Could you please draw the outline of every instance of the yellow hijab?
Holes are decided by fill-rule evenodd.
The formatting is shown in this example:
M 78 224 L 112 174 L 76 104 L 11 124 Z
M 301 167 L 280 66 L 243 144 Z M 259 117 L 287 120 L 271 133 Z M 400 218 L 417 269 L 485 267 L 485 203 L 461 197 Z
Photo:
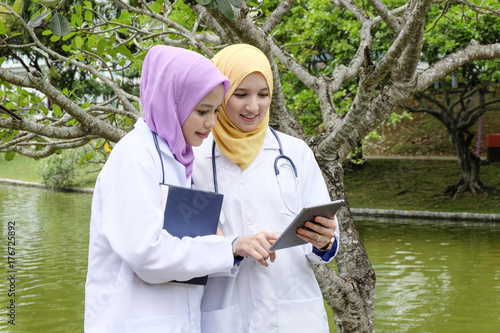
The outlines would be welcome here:
M 268 85 L 270 97 L 272 96 L 273 88 L 273 79 L 272 72 L 269 61 L 265 54 L 256 47 L 246 44 L 236 44 L 225 48 L 215 55 L 212 60 L 219 69 L 230 81 L 230 87 L 224 98 L 218 118 L 215 127 L 212 131 L 214 139 L 222 153 L 241 168 L 241 170 L 245 170 L 252 162 L 260 151 L 264 141 L 269 122 L 269 109 L 265 118 L 253 131 L 247 132 L 242 131 L 231 122 L 226 113 L 226 106 L 229 99 L 245 77 L 250 74 L 257 72 L 263 75 Z

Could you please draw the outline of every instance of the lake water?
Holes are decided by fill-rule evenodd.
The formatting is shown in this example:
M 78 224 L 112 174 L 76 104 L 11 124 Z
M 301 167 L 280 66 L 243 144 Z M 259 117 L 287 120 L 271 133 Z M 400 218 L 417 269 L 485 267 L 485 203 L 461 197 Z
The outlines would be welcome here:
M 500 332 L 500 224 L 408 222 L 402 221 L 358 221 L 359 229 L 377 275 L 376 304 L 375 316 L 377 332 L 436 332 L 440 333 L 457 332 Z M 0 223 L 3 240 L 0 247 L 3 278 L 0 284 L 1 332 L 29 332 L 46 333 L 83 331 L 84 291 L 86 272 L 91 198 L 90 194 L 59 192 L 29 188 L 0 185 Z M 15 230 L 11 229 L 11 236 L 15 236 L 15 245 L 8 248 L 9 227 L 15 221 Z M 8 323 L 9 314 L 15 317 L 15 326 Z

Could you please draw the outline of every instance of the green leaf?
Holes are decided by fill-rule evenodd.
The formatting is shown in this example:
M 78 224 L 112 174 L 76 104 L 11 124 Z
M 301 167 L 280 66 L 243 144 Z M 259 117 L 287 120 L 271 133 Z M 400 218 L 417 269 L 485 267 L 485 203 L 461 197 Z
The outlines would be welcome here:
M 51 36 L 50 40 L 53 42 L 58 42 L 56 41 L 60 40 L 61 37 L 59 36 L 54 35 L 52 36 Z
M 58 74 L 57 70 L 56 69 L 53 65 L 51 65 L 50 70 L 50 74 L 53 78 L 57 78 Z
M 229 0 L 229 3 L 235 7 L 238 8 L 242 7 L 241 6 L 241 5 L 239 1 L 240 0 Z
M 87 44 L 90 49 L 94 47 L 95 46 L 97 42 L 96 37 L 95 35 L 91 35 L 88 37 Z
M 0 66 L 3 64 L 6 58 L 4 57 L 0 57 Z
M 48 108 L 43 105 L 39 105 L 39 108 L 42 110 L 45 115 L 48 115 L 49 110 L 48 109 Z
M 234 17 L 234 13 L 232 8 L 228 1 L 229 0 L 217 0 L 217 3 L 219 7 L 222 11 L 224 15 L 230 19 L 233 19 Z
M 211 0 L 211 2 L 206 5 L 206 8 L 212 9 L 217 8 L 217 1 L 215 0 Z
M 16 154 L 14 151 L 9 151 L 4 154 L 5 160 L 9 161 L 13 160 Z
M 80 16 L 76 14 L 72 14 L 71 18 L 71 22 L 72 26 L 76 27 L 80 27 L 82 26 L 84 21 L 83 20 Z
M 163 7 L 162 6 L 162 5 L 156 2 L 151 6 L 151 10 L 159 14 L 161 13 Z
M 24 5 L 24 0 L 16 0 L 12 6 L 12 8 L 17 14 L 21 15 Z
M 52 32 L 50 30 L 46 30 L 42 32 L 42 35 L 47 36 L 52 34 Z
M 74 40 L 76 48 L 78 49 L 82 49 L 81 48 L 83 44 L 83 41 L 81 37 L 80 36 L 76 36 Z
M 71 38 L 75 35 L 76 35 L 76 32 L 70 32 L 70 33 L 66 35 L 61 39 L 64 41 L 65 41 Z
M 71 51 L 71 47 L 67 45 L 63 45 L 60 47 L 64 50 L 62 51 L 69 52 Z
M 81 4 L 79 4 L 75 6 L 76 15 L 77 14 L 81 16 L 82 12 L 82 8 Z
M 69 23 L 67 19 L 62 15 L 61 14 L 57 14 L 55 15 L 54 15 L 51 21 L 51 30 L 54 35 L 59 36 L 63 36 L 71 32 L 71 28 Z
M 131 52 L 125 45 L 118 46 L 120 47 L 115 48 L 115 50 L 128 58 L 130 58 L 132 57 L 132 53 Z
M 5 26 L 4 24 L 0 19 L 0 33 L 4 34 L 5 36 L 7 33 L 7 31 Z
M 62 111 L 60 107 L 58 105 L 54 104 L 52 106 L 53 108 L 53 112 L 55 116 L 61 116 L 63 112 Z
M 85 19 L 90 22 L 94 21 L 93 20 L 93 16 L 92 12 L 87 10 L 86 12 L 85 10 Z
M 98 42 L 97 47 L 97 54 L 101 57 L 103 56 L 105 48 L 107 45 L 106 39 L 105 38 L 101 38 Z
M 293 45 L 295 46 L 291 46 L 291 51 L 294 56 L 296 56 L 299 48 L 298 45 Z M 290 42 L 293 44 L 299 43 L 299 40 L 297 36 L 294 36 L 292 37 Z
M 212 3 L 212 0 L 196 0 L 196 2 L 204 6 L 208 5 L 211 1 Z
M 92 3 L 89 1 L 84 1 L 85 8 L 92 9 Z
M 90 151 L 84 155 L 80 160 L 78 163 L 79 167 L 80 166 L 84 165 L 84 162 L 88 160 L 91 160 L 93 158 L 94 154 L 94 152 L 92 151 Z
M 51 14 L 51 12 L 47 10 L 47 11 L 38 15 L 29 21 L 27 25 L 31 28 L 35 28 L 39 26 L 43 21 L 45 18 Z
M 43 5 L 50 7 L 54 7 L 58 4 L 60 0 L 39 0 L 38 2 Z

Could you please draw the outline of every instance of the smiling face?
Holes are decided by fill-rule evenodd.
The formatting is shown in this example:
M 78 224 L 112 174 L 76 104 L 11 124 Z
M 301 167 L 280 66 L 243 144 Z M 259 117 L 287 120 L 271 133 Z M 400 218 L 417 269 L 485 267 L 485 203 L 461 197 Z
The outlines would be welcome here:
M 261 121 L 264 120 L 269 108 L 271 102 L 271 98 L 269 93 L 269 89 L 264 76 L 259 73 L 251 73 L 243 79 L 232 95 L 229 99 L 226 106 L 226 113 L 231 122 L 241 130 L 247 132 L 254 130 Z
M 218 112 L 224 96 L 224 87 L 221 83 L 205 96 L 190 114 L 182 126 L 183 135 L 187 144 L 193 146 L 200 146 L 205 138 L 207 137 L 211 130 L 215 125 L 217 111 Z

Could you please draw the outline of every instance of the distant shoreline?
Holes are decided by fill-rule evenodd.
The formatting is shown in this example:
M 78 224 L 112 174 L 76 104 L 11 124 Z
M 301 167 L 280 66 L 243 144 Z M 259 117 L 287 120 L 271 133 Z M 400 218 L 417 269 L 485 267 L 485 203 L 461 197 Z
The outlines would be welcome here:
M 493 222 L 500 222 L 500 214 L 466 213 L 468 212 L 442 212 L 420 211 L 413 211 L 389 209 L 381 209 L 359 208 L 351 208 L 352 213 L 357 217 L 382 217 L 412 219 L 442 220 L 455 221 Z
M 30 187 L 38 188 L 42 189 L 59 191 L 74 192 L 89 193 L 93 193 L 93 188 L 82 188 L 78 187 L 60 188 L 49 188 L 47 187 L 43 184 L 39 183 L 22 181 L 18 180 L 4 179 L 0 179 L 0 184 L 9 185 L 19 186 Z

